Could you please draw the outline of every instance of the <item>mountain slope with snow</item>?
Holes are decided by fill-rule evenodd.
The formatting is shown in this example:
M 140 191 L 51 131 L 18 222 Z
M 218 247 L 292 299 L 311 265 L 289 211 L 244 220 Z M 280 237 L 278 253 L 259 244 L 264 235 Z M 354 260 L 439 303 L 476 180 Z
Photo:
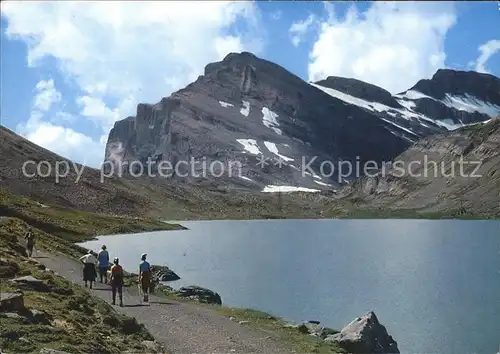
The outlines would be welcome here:
M 204 74 L 194 82 L 154 105 L 139 103 L 136 116 L 117 122 L 110 133 L 106 149 L 106 159 L 114 162 L 116 166 L 139 161 L 144 165 L 149 161 L 154 161 L 153 171 L 162 161 L 178 167 L 174 178 L 182 178 L 193 184 L 210 179 L 214 184 L 244 189 L 254 189 L 263 191 L 305 189 L 309 190 L 334 189 L 363 175 L 363 170 L 353 170 L 349 176 L 338 168 L 345 161 L 361 167 L 370 161 L 378 165 L 391 160 L 420 139 L 430 135 L 447 131 L 451 127 L 488 120 L 491 114 L 500 113 L 500 80 L 492 75 L 438 71 L 431 80 L 418 82 L 412 89 L 395 96 L 378 87 L 354 79 L 331 77 L 316 83 L 308 83 L 276 64 L 259 58 L 250 53 L 230 53 L 222 61 L 206 65 Z M 462 90 L 456 86 L 463 78 L 467 78 L 466 88 Z M 230 163 L 237 167 L 237 171 L 231 171 Z

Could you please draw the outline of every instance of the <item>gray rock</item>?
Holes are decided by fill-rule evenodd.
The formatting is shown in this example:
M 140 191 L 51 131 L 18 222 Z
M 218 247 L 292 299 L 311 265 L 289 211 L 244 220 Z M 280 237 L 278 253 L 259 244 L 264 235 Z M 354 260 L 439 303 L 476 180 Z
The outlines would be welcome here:
M 175 272 L 168 267 L 166 266 L 162 266 L 154 265 L 151 267 L 154 275 L 154 278 L 162 282 L 167 282 L 179 280 L 181 279 Z
M 301 324 L 296 327 L 299 331 L 300 332 L 304 334 L 308 334 L 312 336 L 317 337 L 324 339 L 328 337 L 327 336 L 338 332 L 336 331 L 331 329 L 323 326 L 321 326 L 319 321 L 309 321 Z
M 154 341 L 146 340 L 147 341 L 142 341 L 141 344 L 151 353 L 160 353 L 162 348 L 160 344 Z
M 22 293 L 0 293 L 0 310 L 3 311 L 19 311 L 23 309 L 24 309 L 24 297 Z
M 358 354 L 379 353 L 400 353 L 396 341 L 388 333 L 386 329 L 378 320 L 376 316 L 372 311 L 365 315 L 356 319 L 343 328 L 341 332 L 333 335 L 328 335 L 325 340 L 334 342 L 350 353 Z
M 54 349 L 48 348 L 42 348 L 39 353 L 40 354 L 68 354 L 70 353 L 66 352 Z
M 181 297 L 187 298 L 204 303 L 222 305 L 222 301 L 219 294 L 208 289 L 197 286 L 190 286 L 186 287 L 182 287 L 175 293 Z
M 284 328 L 288 328 L 297 329 L 299 328 L 299 324 L 294 323 L 292 322 L 288 322 L 283 325 Z
M 45 312 L 34 309 L 31 309 L 30 312 L 29 320 L 34 323 L 37 324 L 43 324 L 47 325 L 50 324 L 50 321 L 47 314 Z
M 10 280 L 12 282 L 22 289 L 26 290 L 30 290 L 42 292 L 47 292 L 51 291 L 51 288 L 46 284 L 42 281 L 32 276 L 25 276 L 21 277 Z

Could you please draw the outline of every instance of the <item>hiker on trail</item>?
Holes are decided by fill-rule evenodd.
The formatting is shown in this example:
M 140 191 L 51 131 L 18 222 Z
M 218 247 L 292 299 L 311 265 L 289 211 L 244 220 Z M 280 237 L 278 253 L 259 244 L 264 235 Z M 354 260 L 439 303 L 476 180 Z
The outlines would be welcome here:
M 123 272 L 123 268 L 119 264 L 119 259 L 114 257 L 114 264 L 111 268 L 111 273 L 110 282 L 112 289 L 112 304 L 115 305 L 116 293 L 118 292 L 120 302 L 119 306 L 123 308 L 123 300 L 122 291 L 124 275 Z
M 152 278 L 152 273 L 150 264 L 146 261 L 147 254 L 142 254 L 141 257 L 141 262 L 139 266 L 139 281 L 140 287 L 142 290 L 144 298 L 144 302 L 148 302 L 148 298 L 151 280 Z
M 28 228 L 28 230 L 25 234 L 26 246 L 26 252 L 29 258 L 30 257 L 31 259 L 32 255 L 35 242 L 35 237 L 32 231 L 31 232 L 31 228 Z
M 101 249 L 98 254 L 99 272 L 100 279 L 100 283 L 103 283 L 103 276 L 106 284 L 107 284 L 108 280 L 107 272 L 110 264 L 109 263 L 109 254 L 107 250 L 106 249 L 106 245 L 102 245 Z
M 97 276 L 96 267 L 97 259 L 95 258 L 92 250 L 89 250 L 87 254 L 81 257 L 80 260 L 84 264 L 83 273 L 83 279 L 85 283 L 85 287 L 87 287 L 87 283 L 90 282 L 90 289 L 92 289 L 93 282 L 95 282 Z

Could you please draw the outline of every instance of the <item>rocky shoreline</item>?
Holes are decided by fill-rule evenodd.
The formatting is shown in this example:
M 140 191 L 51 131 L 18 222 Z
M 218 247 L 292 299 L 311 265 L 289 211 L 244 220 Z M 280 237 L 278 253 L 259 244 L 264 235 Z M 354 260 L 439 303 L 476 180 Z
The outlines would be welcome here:
M 362 353 L 380 353 L 391 354 L 400 353 L 397 342 L 394 339 L 388 332 L 385 326 L 380 323 L 375 313 L 371 311 L 364 315 L 356 318 L 348 324 L 340 331 L 335 330 L 321 325 L 319 321 L 308 321 L 300 323 L 284 322 L 283 327 L 297 330 L 297 334 L 308 335 L 324 341 L 334 343 L 351 354 Z M 152 266 L 155 277 L 158 281 L 155 290 L 168 296 L 172 296 L 207 304 L 222 305 L 222 301 L 221 297 L 217 292 L 198 286 L 193 285 L 181 288 L 177 290 L 167 285 L 159 283 L 161 281 L 169 281 L 181 279 L 174 271 L 167 267 L 161 266 Z M 244 324 L 249 321 L 240 321 L 240 324 Z M 272 315 L 268 318 L 274 318 Z

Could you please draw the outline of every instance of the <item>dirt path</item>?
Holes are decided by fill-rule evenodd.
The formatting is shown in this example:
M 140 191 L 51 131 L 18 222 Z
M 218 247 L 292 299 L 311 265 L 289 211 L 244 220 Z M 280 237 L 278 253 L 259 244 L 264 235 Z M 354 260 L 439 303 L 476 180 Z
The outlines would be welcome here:
M 149 305 L 142 305 L 135 289 L 124 288 L 124 308 L 116 306 L 116 310 L 136 319 L 140 323 L 144 324 L 155 339 L 163 345 L 168 353 L 263 353 L 291 353 L 290 349 L 280 343 L 268 333 L 261 333 L 232 321 L 210 309 L 151 296 Z M 75 283 L 83 285 L 82 276 L 82 265 L 61 255 L 49 254 L 40 250 L 35 258 L 47 267 Z M 92 294 L 101 298 L 111 303 L 111 291 L 109 285 L 97 283 L 91 291 Z

